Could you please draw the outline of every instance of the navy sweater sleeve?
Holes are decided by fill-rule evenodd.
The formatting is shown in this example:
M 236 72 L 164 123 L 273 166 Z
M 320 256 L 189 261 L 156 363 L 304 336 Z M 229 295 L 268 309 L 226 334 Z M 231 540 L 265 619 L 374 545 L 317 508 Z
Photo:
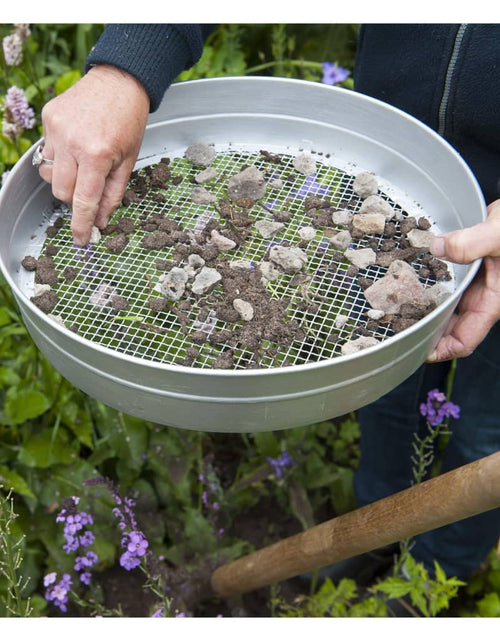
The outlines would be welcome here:
M 144 87 L 150 98 L 150 112 L 156 111 L 166 90 L 178 75 L 195 64 L 202 55 L 204 42 L 214 27 L 210 25 L 188 24 L 109 24 L 105 28 L 100 38 L 89 54 L 85 64 L 87 72 L 94 65 L 109 64 L 117 67 L 133 75 Z

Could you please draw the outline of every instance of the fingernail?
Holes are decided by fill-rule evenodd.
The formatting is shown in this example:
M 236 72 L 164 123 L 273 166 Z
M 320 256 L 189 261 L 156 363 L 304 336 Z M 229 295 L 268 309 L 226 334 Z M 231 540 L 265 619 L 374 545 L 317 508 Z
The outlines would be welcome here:
M 429 249 L 432 254 L 437 257 L 445 257 L 445 241 L 444 237 L 437 236 L 431 239 Z
M 435 350 L 429 354 L 426 360 L 427 363 L 432 363 L 437 361 L 437 351 Z

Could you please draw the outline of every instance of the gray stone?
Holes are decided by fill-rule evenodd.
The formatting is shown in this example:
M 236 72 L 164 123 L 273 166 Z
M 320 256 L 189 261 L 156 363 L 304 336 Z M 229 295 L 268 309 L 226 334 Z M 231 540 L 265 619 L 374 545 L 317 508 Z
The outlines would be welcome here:
M 261 220 L 255 222 L 254 226 L 263 238 L 269 238 L 276 234 L 284 228 L 284 224 L 279 222 L 272 221 L 266 220 Z
M 345 255 L 348 260 L 353 264 L 360 268 L 365 268 L 370 265 L 375 263 L 376 259 L 376 253 L 370 248 L 363 248 L 361 249 L 349 249 L 345 251 Z
M 288 247 L 277 245 L 270 248 L 269 256 L 271 261 L 283 269 L 287 273 L 294 273 L 300 271 L 307 263 L 307 254 L 299 248 L 295 247 Z
M 374 213 L 360 213 L 353 216 L 352 223 L 352 230 L 362 235 L 379 234 L 383 234 L 386 221 L 386 217 L 381 213 L 372 212 Z
M 342 345 L 341 350 L 342 355 L 348 355 L 356 353 L 360 351 L 369 347 L 377 345 L 380 341 L 372 337 L 366 336 L 362 336 L 358 338 L 348 341 Z
M 179 300 L 185 292 L 186 286 L 189 276 L 185 269 L 177 267 L 173 267 L 169 272 L 165 274 L 161 280 L 161 284 L 160 288 L 163 295 L 170 300 L 175 301 Z
M 251 166 L 231 177 L 228 182 L 228 195 L 231 200 L 235 201 L 241 198 L 249 198 L 253 200 L 258 200 L 264 197 L 266 189 L 266 182 L 263 174 L 256 167 Z
M 373 309 L 382 310 L 387 314 L 397 314 L 404 303 L 422 305 L 427 305 L 429 301 L 426 291 L 420 282 L 415 270 L 407 263 L 400 260 L 395 260 L 390 266 L 386 275 L 378 280 L 364 291 L 364 295 Z
M 198 274 L 195 279 L 192 286 L 191 290 L 195 295 L 200 295 L 205 293 L 211 289 L 222 279 L 221 275 L 216 269 L 204 266 Z
M 362 198 L 366 198 L 377 193 L 378 189 L 378 182 L 376 177 L 373 173 L 369 172 L 362 172 L 357 174 L 353 182 L 353 190 L 356 194 Z
M 314 159 L 310 154 L 306 153 L 301 153 L 294 158 L 293 165 L 295 169 L 306 176 L 308 176 L 315 173 L 317 168 L 316 163 Z
M 205 167 L 209 166 L 214 159 L 216 154 L 214 148 L 204 143 L 194 143 L 187 148 L 184 155 L 191 162 L 196 166 Z
M 366 198 L 361 205 L 359 212 L 361 214 L 382 214 L 388 221 L 394 217 L 395 212 L 391 205 L 385 200 L 380 197 L 375 195 L 371 195 Z
M 240 316 L 243 321 L 249 321 L 253 319 L 254 315 L 254 309 L 252 305 L 248 302 L 239 298 L 233 299 L 233 306 Z

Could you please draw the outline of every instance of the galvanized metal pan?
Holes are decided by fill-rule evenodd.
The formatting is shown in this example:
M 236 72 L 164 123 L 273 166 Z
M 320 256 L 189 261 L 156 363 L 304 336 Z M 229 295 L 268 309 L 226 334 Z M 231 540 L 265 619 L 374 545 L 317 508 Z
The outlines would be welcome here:
M 351 287 L 349 279 L 316 282 L 322 301 L 333 300 L 308 319 L 311 335 L 319 339 L 310 351 L 311 337 L 280 359 L 266 361 L 254 368 L 214 369 L 209 358 L 191 366 L 179 364 L 178 354 L 185 350 L 183 333 L 172 331 L 145 350 L 135 349 L 136 338 L 119 342 L 102 342 L 106 319 L 96 325 L 94 333 L 76 334 L 33 305 L 33 277 L 20 266 L 24 255 L 41 253 L 46 229 L 55 213 L 50 187 L 42 181 L 30 161 L 36 145 L 17 162 L 0 193 L 2 232 L 0 239 L 0 267 L 18 302 L 27 329 L 43 354 L 71 382 L 90 395 L 126 413 L 164 425 L 188 429 L 227 432 L 249 432 L 288 428 L 340 416 L 367 404 L 393 389 L 423 363 L 442 333 L 460 297 L 478 270 L 479 262 L 466 266 L 452 265 L 453 281 L 448 297 L 420 321 L 396 335 L 384 334 L 376 345 L 346 356 L 336 347 L 325 349 L 323 339 L 339 311 L 360 319 L 368 307 L 357 287 Z M 347 90 L 299 80 L 250 77 L 190 81 L 172 85 L 158 111 L 149 118 L 137 169 L 158 163 L 162 157 L 182 158 L 188 145 L 199 142 L 211 145 L 223 159 L 265 150 L 291 160 L 301 152 L 314 156 L 322 173 L 314 178 L 324 186 L 328 176 L 338 201 L 353 199 L 352 177 L 364 170 L 377 175 L 382 195 L 408 216 L 426 216 L 440 232 L 473 225 L 485 219 L 486 209 L 480 189 L 468 166 L 453 148 L 425 125 L 389 105 Z M 296 230 L 308 222 L 303 217 L 303 198 L 291 189 L 279 196 L 288 201 Z M 135 280 L 140 267 L 124 258 L 123 265 L 127 286 Z M 195 224 L 183 196 L 184 225 Z M 325 252 L 310 264 L 315 274 L 320 273 Z M 258 246 L 250 259 L 259 260 L 266 248 Z M 229 160 L 223 170 L 230 175 L 236 168 Z M 69 241 L 61 254 L 75 250 Z M 137 215 L 145 214 L 138 205 Z

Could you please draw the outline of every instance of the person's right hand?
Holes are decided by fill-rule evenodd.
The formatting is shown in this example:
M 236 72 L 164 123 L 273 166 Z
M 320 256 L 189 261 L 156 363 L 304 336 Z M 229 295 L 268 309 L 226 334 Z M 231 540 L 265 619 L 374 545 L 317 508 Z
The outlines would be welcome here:
M 40 177 L 51 184 L 54 197 L 72 206 L 72 222 L 71 227 L 75 243 L 82 245 L 88 244 L 93 224 L 101 228 L 106 226 L 109 216 L 120 204 L 140 149 L 150 107 L 149 97 L 141 84 L 131 75 L 115 67 L 107 65 L 95 66 L 79 81 L 65 92 L 48 102 L 42 110 L 42 119 L 44 142 L 43 157 L 55 160 L 53 165 L 43 164 L 39 166 Z

